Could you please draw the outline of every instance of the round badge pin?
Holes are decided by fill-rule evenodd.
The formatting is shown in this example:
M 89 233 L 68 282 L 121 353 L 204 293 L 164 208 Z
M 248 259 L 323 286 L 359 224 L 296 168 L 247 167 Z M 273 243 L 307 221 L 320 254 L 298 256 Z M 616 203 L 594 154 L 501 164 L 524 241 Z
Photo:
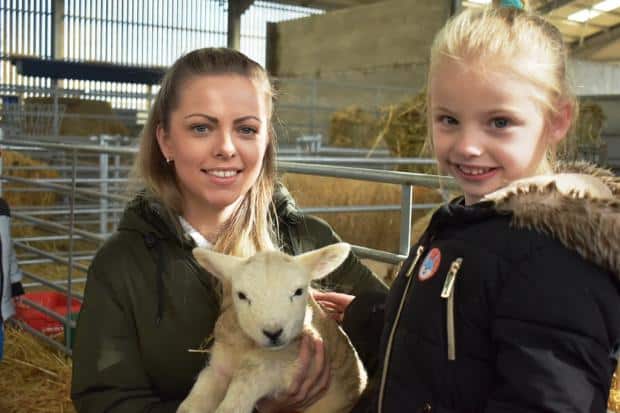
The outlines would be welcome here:
M 429 252 L 424 259 L 419 270 L 418 277 L 419 281 L 425 281 L 431 278 L 436 272 L 439 267 L 441 260 L 441 251 L 437 248 L 432 248 Z

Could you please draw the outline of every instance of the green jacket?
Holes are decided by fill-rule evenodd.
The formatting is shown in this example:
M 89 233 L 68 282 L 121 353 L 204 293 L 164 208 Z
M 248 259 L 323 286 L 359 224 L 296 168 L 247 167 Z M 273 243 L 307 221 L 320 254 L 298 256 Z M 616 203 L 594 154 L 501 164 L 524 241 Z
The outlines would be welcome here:
M 84 300 L 77 327 L 73 357 L 72 399 L 79 413 L 100 413 L 175 412 L 180 402 L 188 393 L 197 375 L 207 362 L 206 353 L 187 351 L 200 348 L 212 331 L 219 312 L 219 303 L 213 277 L 197 264 L 191 253 L 195 243 L 177 231 L 178 227 L 158 203 L 139 196 L 128 205 L 117 230 L 99 250 L 89 269 Z M 281 238 L 285 252 L 296 254 L 337 242 L 339 238 L 323 220 L 300 213 L 284 189 L 275 198 Z M 370 292 L 387 293 L 386 287 L 352 254 L 342 266 L 327 278 L 328 287 L 354 295 Z

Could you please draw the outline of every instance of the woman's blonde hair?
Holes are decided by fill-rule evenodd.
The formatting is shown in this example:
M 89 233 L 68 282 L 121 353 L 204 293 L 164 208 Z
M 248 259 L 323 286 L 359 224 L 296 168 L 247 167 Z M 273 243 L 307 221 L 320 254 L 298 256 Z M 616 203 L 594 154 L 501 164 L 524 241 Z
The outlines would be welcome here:
M 428 92 L 427 108 L 430 108 L 430 86 L 433 75 L 441 63 L 447 59 L 462 63 L 481 71 L 499 69 L 508 70 L 533 86 L 534 98 L 545 113 L 545 119 L 549 120 L 549 115 L 556 114 L 560 106 L 567 103 L 571 105 L 574 122 L 578 109 L 578 104 L 571 87 L 567 70 L 567 48 L 558 29 L 540 16 L 532 13 L 528 10 L 528 2 L 522 0 L 523 9 L 502 6 L 502 1 L 493 0 L 492 6 L 479 9 L 467 9 L 450 20 L 440 31 L 435 38 L 431 51 L 427 88 Z M 549 147 L 545 157 L 537 170 L 541 173 L 551 172 L 555 162 L 555 148 Z M 432 145 L 432 129 L 429 109 L 429 145 Z
M 249 256 L 258 251 L 274 248 L 275 236 L 270 212 L 276 175 L 275 170 L 276 159 L 275 144 L 275 136 L 271 123 L 274 93 L 267 73 L 259 64 L 236 50 L 223 48 L 205 48 L 195 50 L 179 58 L 170 68 L 164 76 L 141 135 L 139 150 L 133 169 L 134 183 L 146 189 L 147 193 L 162 202 L 171 216 L 183 215 L 183 201 L 173 164 L 168 164 L 157 142 L 156 131 L 159 125 L 168 130 L 171 112 L 177 108 L 184 82 L 193 77 L 200 76 L 231 74 L 242 76 L 253 81 L 260 93 L 264 93 L 266 103 L 269 129 L 269 139 L 263 161 L 262 169 L 256 181 L 218 235 L 214 248 L 220 252 L 240 256 Z

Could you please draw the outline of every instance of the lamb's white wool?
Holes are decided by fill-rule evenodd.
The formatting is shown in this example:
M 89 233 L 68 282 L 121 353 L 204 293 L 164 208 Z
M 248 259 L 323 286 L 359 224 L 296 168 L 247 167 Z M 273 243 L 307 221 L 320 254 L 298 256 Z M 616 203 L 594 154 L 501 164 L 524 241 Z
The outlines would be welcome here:
M 340 243 L 294 257 L 275 251 L 262 252 L 246 259 L 220 254 L 207 249 L 196 248 L 193 252 L 199 263 L 222 281 L 224 288 L 222 312 L 216 324 L 210 363 L 201 373 L 189 395 L 178 409 L 178 413 L 251 413 L 256 402 L 261 398 L 287 389 L 298 372 L 297 360 L 301 333 L 305 330 L 321 336 L 328 352 L 332 370 L 331 385 L 325 396 L 304 412 L 344 412 L 349 411 L 366 385 L 366 373 L 350 342 L 336 322 L 327 317 L 310 296 L 310 282 L 325 276 L 338 267 L 349 255 L 350 245 Z

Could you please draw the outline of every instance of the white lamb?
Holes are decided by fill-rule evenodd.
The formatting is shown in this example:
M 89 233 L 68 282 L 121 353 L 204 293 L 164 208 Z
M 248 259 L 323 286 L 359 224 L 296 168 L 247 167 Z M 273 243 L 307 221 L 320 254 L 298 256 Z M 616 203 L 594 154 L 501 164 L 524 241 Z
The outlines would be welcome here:
M 297 256 L 290 256 L 277 251 L 262 252 L 246 259 L 220 254 L 206 249 L 196 248 L 193 253 L 199 263 L 222 282 L 224 289 L 222 312 L 216 323 L 210 363 L 199 375 L 190 393 L 178 409 L 177 413 L 251 413 L 257 401 L 265 396 L 277 394 L 288 388 L 299 369 L 297 361 L 302 330 L 309 330 L 322 337 L 331 367 L 331 384 L 325 395 L 303 412 L 310 413 L 336 413 L 349 412 L 366 385 L 366 372 L 348 338 L 335 321 L 325 315 L 310 294 L 310 281 L 324 277 L 340 265 L 349 254 L 350 246 L 345 243 L 339 243 Z

